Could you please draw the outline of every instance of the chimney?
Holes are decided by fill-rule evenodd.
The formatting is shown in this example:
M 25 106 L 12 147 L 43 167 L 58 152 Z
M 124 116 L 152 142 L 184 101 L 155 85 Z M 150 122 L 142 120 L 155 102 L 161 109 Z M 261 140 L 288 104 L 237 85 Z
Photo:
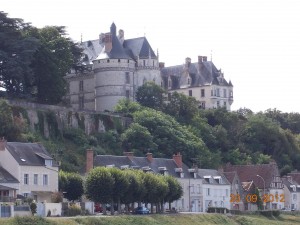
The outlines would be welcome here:
M 148 161 L 151 162 L 153 161 L 153 158 L 152 153 L 147 153 L 146 156 Z
M 191 62 L 191 58 L 187 57 L 185 60 L 186 67 L 188 68 L 190 66 Z
M 159 62 L 159 68 L 161 69 L 165 67 L 165 63 L 163 62 Z
M 198 56 L 198 62 L 200 65 L 203 61 L 203 57 L 202 56 Z
M 207 56 L 203 56 L 202 59 L 203 57 L 203 62 L 206 62 L 207 60 Z
M 124 152 L 125 157 L 126 156 L 131 160 L 132 160 L 134 155 L 133 152 Z
M 112 34 L 110 33 L 106 33 L 105 36 L 105 52 L 108 53 L 111 51 L 112 47 Z
M 87 149 L 86 152 L 86 173 L 90 172 L 89 171 L 93 169 L 94 165 L 94 153 L 92 149 Z
M 124 40 L 124 30 L 120 29 L 119 31 L 118 38 L 122 46 L 123 46 Z
M 179 153 L 173 155 L 173 159 L 175 162 L 178 168 L 182 168 L 182 163 L 183 165 L 182 160 L 182 155 Z
M 104 44 L 105 42 L 105 34 L 104 33 L 100 33 L 99 36 L 99 44 Z
M 3 137 L 1 138 L 0 139 L 0 151 L 5 151 L 5 149 L 7 142 L 5 138 Z

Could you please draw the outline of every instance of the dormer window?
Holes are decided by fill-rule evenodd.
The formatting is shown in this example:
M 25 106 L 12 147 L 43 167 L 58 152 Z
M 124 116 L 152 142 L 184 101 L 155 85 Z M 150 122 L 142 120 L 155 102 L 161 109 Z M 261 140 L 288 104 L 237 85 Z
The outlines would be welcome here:
M 222 180 L 221 176 L 215 176 L 213 177 L 215 181 L 219 184 L 223 183 L 222 182 Z
M 175 172 L 181 177 L 179 178 L 184 178 L 184 176 L 183 169 L 181 168 L 175 168 Z
M 128 169 L 129 167 L 129 165 L 123 165 L 119 168 L 121 168 L 121 170 Z
M 190 77 L 188 77 L 187 82 L 188 86 L 189 85 L 191 84 L 191 80 Z
M 45 160 L 45 165 L 48 166 L 50 166 L 51 168 L 53 161 L 54 160 L 48 159 Z
M 142 170 L 145 172 L 147 172 L 151 170 L 152 169 L 148 166 L 144 166 L 146 167 L 142 167 Z
M 197 174 L 195 169 L 193 167 L 192 169 L 188 169 L 189 172 L 193 178 L 197 178 Z
M 211 183 L 210 180 L 212 177 L 210 176 L 204 176 L 205 181 L 209 183 Z
M 167 168 L 165 167 L 158 167 L 159 173 L 163 175 L 167 175 Z

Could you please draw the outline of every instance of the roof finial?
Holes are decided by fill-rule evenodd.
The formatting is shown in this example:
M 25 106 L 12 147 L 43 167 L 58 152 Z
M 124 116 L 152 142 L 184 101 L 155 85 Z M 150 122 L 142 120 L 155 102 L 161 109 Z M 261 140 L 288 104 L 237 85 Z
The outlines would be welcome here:
M 81 42 L 82 44 L 83 35 L 81 32 Z
M 211 63 L 212 61 L 212 49 L 211 51 Z
M 159 52 L 157 47 L 157 59 L 159 62 Z

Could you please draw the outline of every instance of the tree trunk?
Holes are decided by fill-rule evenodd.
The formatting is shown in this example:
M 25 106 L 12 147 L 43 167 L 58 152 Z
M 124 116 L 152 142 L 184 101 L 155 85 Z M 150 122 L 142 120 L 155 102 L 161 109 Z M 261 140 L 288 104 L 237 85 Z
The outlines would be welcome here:
M 153 215 L 153 203 L 151 203 L 151 212 Z
M 171 202 L 167 203 L 169 204 L 169 210 L 171 213 L 172 208 L 171 210 Z
M 102 204 L 103 210 L 103 215 L 107 215 L 106 204 Z
M 161 205 L 161 213 L 165 213 L 165 211 L 164 202 L 162 200 Z
M 110 212 L 111 210 L 111 215 L 114 215 L 114 201 L 112 199 L 111 203 L 111 207 Z
M 119 197 L 118 200 L 118 214 L 119 214 L 123 213 L 121 211 L 121 202 Z

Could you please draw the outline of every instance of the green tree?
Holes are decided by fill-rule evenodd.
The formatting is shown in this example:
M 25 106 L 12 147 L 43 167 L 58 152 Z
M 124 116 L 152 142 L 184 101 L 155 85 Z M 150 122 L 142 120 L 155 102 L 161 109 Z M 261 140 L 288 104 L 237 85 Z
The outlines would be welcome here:
M 70 173 L 62 171 L 60 171 L 59 174 L 59 189 L 64 193 L 64 197 L 68 199 L 70 201 L 78 200 L 81 197 L 84 192 L 83 185 L 83 180 L 81 176 L 79 174 L 75 173 Z
M 103 167 L 96 167 L 89 172 L 86 178 L 85 185 L 85 191 L 87 198 L 92 200 L 95 202 L 99 203 L 106 204 L 110 203 L 113 197 L 115 181 L 108 169 Z M 104 207 L 104 211 L 105 209 L 107 207 Z
M 150 149 L 155 151 L 157 148 L 156 144 L 153 142 L 153 138 L 149 131 L 148 132 L 147 128 L 142 126 L 137 123 L 132 123 L 128 129 L 121 135 L 122 144 L 125 149 L 127 150 L 131 149 L 135 149 L 139 150 L 138 153 L 143 153 L 143 155 Z
M 142 106 L 137 102 L 132 101 L 129 99 L 125 98 L 120 100 L 119 100 L 118 104 L 115 107 L 114 111 L 120 113 L 121 113 L 127 116 L 131 116 L 134 112 L 141 110 Z
M 70 69 L 79 59 L 80 51 L 79 47 L 69 39 L 66 35 L 65 27 L 61 26 L 47 26 L 41 29 L 33 28 L 28 33 L 28 35 L 33 36 L 39 40 L 41 44 L 35 55 L 32 65 L 34 71 L 35 77 L 35 86 L 37 90 L 35 94 L 37 98 L 38 102 L 50 104 L 55 104 L 59 103 L 66 92 L 66 83 L 64 77 Z
M 136 100 L 143 106 L 151 108 L 158 110 L 162 110 L 164 107 L 164 94 L 166 93 L 164 89 L 153 82 L 148 82 L 143 85 L 139 87 L 136 93 Z
M 23 35 L 30 27 L 29 23 L 24 23 L 22 19 L 14 18 L 9 18 L 6 13 L 0 11 L 0 86 L 4 88 L 9 96 L 15 96 L 22 97 L 30 93 L 30 86 L 32 85 L 33 75 L 30 65 L 33 59 L 33 56 L 39 45 L 38 40 L 33 37 Z
M 181 185 L 176 178 L 175 178 L 171 176 L 164 176 L 164 178 L 168 185 L 168 191 L 166 195 L 165 196 L 164 201 L 169 203 L 169 209 L 171 209 L 171 204 L 172 202 L 177 200 L 180 199 L 183 194 L 183 190 Z
M 127 191 L 129 186 L 129 182 L 128 178 L 124 172 L 117 168 L 109 168 L 108 170 L 113 178 L 114 179 L 114 183 L 112 196 L 111 209 L 111 214 L 114 215 L 114 203 L 117 202 L 118 204 L 118 210 L 120 214 L 121 212 L 121 200 L 124 196 Z
M 173 92 L 170 97 L 170 101 L 169 102 L 166 106 L 164 112 L 174 117 L 179 122 L 189 124 L 197 113 L 198 111 L 198 107 L 199 103 L 197 101 L 194 97 L 187 96 L 181 93 L 175 92 Z

